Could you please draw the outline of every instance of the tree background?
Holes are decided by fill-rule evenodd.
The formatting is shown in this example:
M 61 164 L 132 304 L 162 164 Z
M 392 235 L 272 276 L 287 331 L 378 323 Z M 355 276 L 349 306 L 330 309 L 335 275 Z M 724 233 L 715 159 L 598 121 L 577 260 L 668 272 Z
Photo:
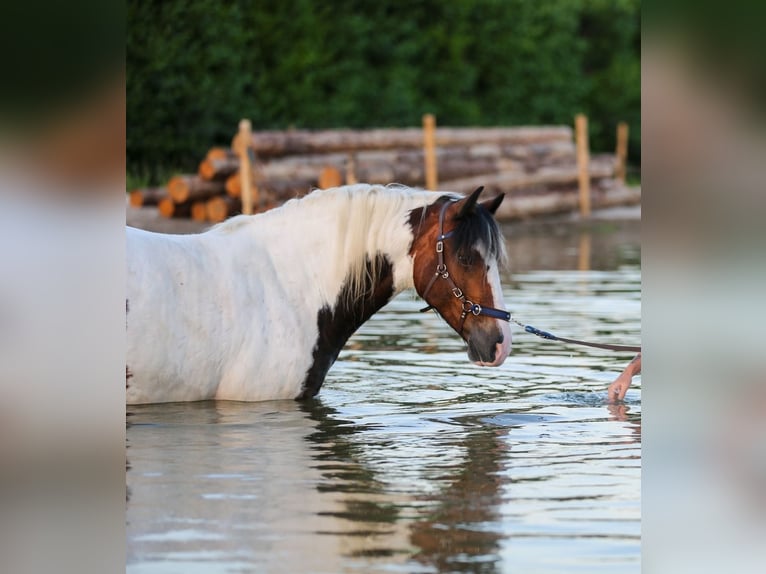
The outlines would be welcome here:
M 630 159 L 640 165 L 640 0 L 434 0 L 382 1 L 352 0 L 129 0 L 127 42 L 127 160 L 129 176 L 156 184 L 172 170 L 192 170 L 212 145 L 228 145 L 241 118 L 250 117 L 255 129 L 420 126 L 423 112 L 434 113 L 441 126 L 494 126 L 572 124 L 576 112 L 589 115 L 592 150 L 613 150 L 616 124 L 623 120 L 630 124 Z

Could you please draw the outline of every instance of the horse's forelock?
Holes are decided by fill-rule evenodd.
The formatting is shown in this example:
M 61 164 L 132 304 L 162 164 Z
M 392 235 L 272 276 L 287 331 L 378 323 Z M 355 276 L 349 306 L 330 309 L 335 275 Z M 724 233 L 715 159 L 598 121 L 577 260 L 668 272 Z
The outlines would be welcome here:
M 492 214 L 480 204 L 469 215 L 457 218 L 457 224 L 453 232 L 454 247 L 458 253 L 469 255 L 480 243 L 484 248 L 486 257 L 490 260 L 496 261 L 500 267 L 505 264 L 507 258 L 504 241 L 498 225 Z

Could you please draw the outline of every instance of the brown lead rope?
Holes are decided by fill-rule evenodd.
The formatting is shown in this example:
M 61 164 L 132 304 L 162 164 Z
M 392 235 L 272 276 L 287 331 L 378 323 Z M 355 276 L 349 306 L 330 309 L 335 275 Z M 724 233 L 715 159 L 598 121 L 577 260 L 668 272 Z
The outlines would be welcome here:
M 633 346 L 609 344 L 588 342 L 569 338 L 560 337 L 546 331 L 543 331 L 530 325 L 526 325 L 512 318 L 511 321 L 522 327 L 527 332 L 545 339 L 597 348 L 615 351 L 620 351 L 641 352 L 641 346 Z

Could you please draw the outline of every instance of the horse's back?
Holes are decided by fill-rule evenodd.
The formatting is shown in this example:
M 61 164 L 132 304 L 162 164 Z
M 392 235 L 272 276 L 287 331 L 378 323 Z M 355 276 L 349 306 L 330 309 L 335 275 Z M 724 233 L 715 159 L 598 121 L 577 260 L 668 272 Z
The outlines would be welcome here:
M 159 234 L 128 228 L 127 233 L 127 335 L 127 402 L 140 403 L 224 399 L 248 401 L 293 398 L 298 396 L 312 359 L 312 351 L 317 336 L 316 313 L 306 315 L 301 305 L 307 293 L 292 293 L 292 299 L 285 299 L 291 288 L 282 278 L 284 264 L 296 271 L 292 262 L 275 259 L 268 244 L 254 238 L 213 231 L 198 235 L 178 236 Z

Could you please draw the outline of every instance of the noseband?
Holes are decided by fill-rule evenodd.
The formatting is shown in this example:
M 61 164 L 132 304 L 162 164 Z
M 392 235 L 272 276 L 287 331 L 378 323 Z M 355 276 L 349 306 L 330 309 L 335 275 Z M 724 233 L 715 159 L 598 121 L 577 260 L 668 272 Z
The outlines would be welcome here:
M 443 228 L 444 219 L 447 208 L 453 200 L 449 200 L 442 207 L 439 216 L 439 233 L 436 244 L 436 250 L 438 261 L 435 272 L 421 297 L 428 303 L 427 296 L 437 279 L 441 278 L 446 281 L 453 295 L 461 303 L 461 319 L 460 332 L 462 333 L 464 322 L 469 314 L 476 316 L 484 315 L 496 319 L 507 321 L 511 321 L 511 313 L 491 307 L 484 307 L 467 299 L 464 293 L 455 283 L 450 275 L 444 262 L 444 240 L 450 237 L 454 230 L 444 235 Z M 430 304 L 420 311 L 424 312 L 436 308 Z

